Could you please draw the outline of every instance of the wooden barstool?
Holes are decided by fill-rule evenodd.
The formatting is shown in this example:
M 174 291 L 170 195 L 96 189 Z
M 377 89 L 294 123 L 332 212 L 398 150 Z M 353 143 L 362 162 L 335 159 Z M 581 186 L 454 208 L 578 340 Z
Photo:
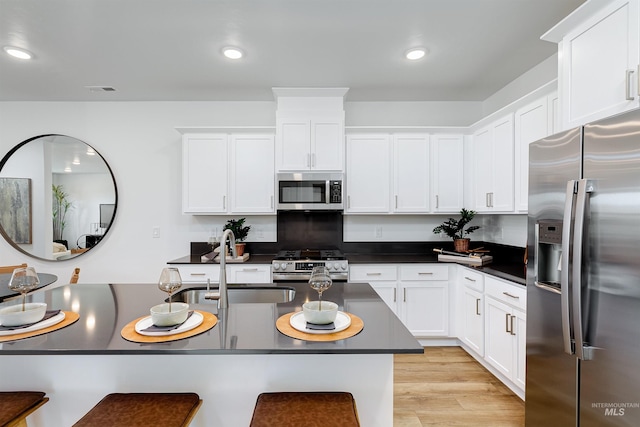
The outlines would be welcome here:
M 18 391 L 14 392 L 0 392 L 0 426 L 5 427 L 27 427 L 26 420 L 27 416 L 46 403 L 49 399 L 44 392 L 24 391 Z
M 196 393 L 113 393 L 106 396 L 76 423 L 73 427 L 147 427 L 151 426 L 174 427 L 187 427 L 203 402 Z
M 301 426 L 310 427 L 320 426 L 343 427 L 356 427 L 360 426 L 354 398 L 351 393 L 345 392 L 276 392 L 274 393 L 263 393 L 258 396 L 251 422 L 250 427 L 297 427 Z
M 13 271 L 17 268 L 23 268 L 27 267 L 27 264 L 25 263 L 18 265 L 0 266 L 0 274 L 8 274 L 13 273 Z

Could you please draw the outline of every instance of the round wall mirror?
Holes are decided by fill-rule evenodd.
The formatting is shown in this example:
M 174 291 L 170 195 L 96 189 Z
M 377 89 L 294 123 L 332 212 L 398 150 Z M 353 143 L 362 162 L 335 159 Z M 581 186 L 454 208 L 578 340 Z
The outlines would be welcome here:
M 85 142 L 65 135 L 50 134 L 35 137 L 18 144 L 0 161 L 0 234 L 16 249 L 30 256 L 46 260 L 67 260 L 84 253 L 99 244 L 112 226 L 117 206 L 117 190 L 113 173 L 103 157 Z

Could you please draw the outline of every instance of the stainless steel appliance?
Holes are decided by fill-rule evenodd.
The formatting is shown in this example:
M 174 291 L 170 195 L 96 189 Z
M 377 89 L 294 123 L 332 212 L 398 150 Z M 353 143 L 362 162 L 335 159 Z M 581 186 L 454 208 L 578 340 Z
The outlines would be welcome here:
M 343 197 L 343 173 L 313 172 L 296 172 L 294 173 L 277 173 L 277 180 L 278 195 L 277 210 L 344 210 Z
M 304 281 L 309 280 L 310 274 L 313 267 L 320 266 L 325 266 L 329 269 L 330 275 L 333 281 L 347 281 L 348 277 L 348 261 L 343 253 L 338 250 L 333 249 L 331 250 L 284 250 L 279 252 L 272 262 L 272 273 L 274 282 L 289 281 Z
M 532 427 L 549 425 L 590 427 L 615 426 L 640 426 L 640 241 L 640 111 L 634 111 L 563 132 L 533 143 L 530 147 L 527 296 L 527 342 L 526 425 Z

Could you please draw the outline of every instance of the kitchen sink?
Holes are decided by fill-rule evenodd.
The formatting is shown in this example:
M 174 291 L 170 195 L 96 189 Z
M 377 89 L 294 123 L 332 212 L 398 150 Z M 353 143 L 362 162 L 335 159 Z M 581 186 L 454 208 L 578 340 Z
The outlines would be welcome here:
M 228 285 L 228 296 L 230 304 L 245 303 L 282 303 L 291 301 L 295 295 L 295 289 L 288 287 L 265 287 L 241 285 Z M 172 296 L 172 302 L 182 302 L 190 304 L 217 304 L 217 300 L 204 298 L 207 291 L 206 287 L 200 287 L 196 288 L 190 288 L 182 290 Z M 209 292 L 218 292 L 218 288 L 211 287 Z

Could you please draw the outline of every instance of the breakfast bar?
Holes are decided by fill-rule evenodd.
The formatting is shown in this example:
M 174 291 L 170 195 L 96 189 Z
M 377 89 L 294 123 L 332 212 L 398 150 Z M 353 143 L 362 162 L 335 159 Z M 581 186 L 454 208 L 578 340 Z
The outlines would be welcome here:
M 195 335 L 156 342 L 131 332 L 134 324 L 148 315 L 150 307 L 164 301 L 166 295 L 154 284 L 73 284 L 41 292 L 28 297 L 33 301 L 47 302 L 48 308 L 78 314 L 78 320 L 63 328 L 24 339 L 13 340 L 6 336 L 0 336 L 0 374 L 2 390 L 43 390 L 50 397 L 49 403 L 31 416 L 35 426 L 71 425 L 109 392 L 197 392 L 204 401 L 191 426 L 248 426 L 258 394 L 272 391 L 346 391 L 354 394 L 362 426 L 390 426 L 393 422 L 393 353 L 422 353 L 423 348 L 367 283 L 336 283 L 323 294 L 323 299 L 337 303 L 341 311 L 360 321 L 362 329 L 347 337 L 324 335 L 322 340 L 294 338 L 278 330 L 283 318 L 301 310 L 304 303 L 318 298 L 307 283 L 244 285 L 229 285 L 230 304 L 228 309 L 218 310 L 215 301 L 205 300 L 191 301 L 190 309 L 214 319 L 216 324 Z M 252 302 L 251 295 L 274 288 L 289 296 L 281 302 Z M 173 298 L 178 299 L 188 291 L 181 288 Z M 8 300 L 0 306 L 15 303 Z

